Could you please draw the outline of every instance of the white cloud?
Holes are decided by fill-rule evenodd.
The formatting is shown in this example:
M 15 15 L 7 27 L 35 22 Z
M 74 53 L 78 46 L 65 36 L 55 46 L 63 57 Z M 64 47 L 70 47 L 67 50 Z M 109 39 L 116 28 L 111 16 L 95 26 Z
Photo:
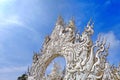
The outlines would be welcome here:
M 17 72 L 22 72 L 27 70 L 27 66 L 14 67 L 12 66 L 13 67 L 9 66 L 8 66 L 6 67 L 0 68 L 0 74 L 4 74 L 7 73 L 5 74 Z
M 8 66 L 4 67 L 0 67 L 0 80 L 18 80 L 16 79 L 27 71 L 27 66 Z
M 16 1 L 17 0 L 0 0 L 0 28 L 3 27 L 5 27 L 7 24 L 7 26 L 12 25 L 22 25 L 23 26 L 24 22 L 23 24 L 23 20 L 21 20 L 21 16 L 16 13 L 18 11 L 15 10 L 16 6 L 14 6 Z
M 107 33 L 103 33 L 103 37 L 106 37 L 107 38 L 107 42 L 110 43 L 111 46 L 109 47 L 112 49 L 118 48 L 120 45 L 120 40 L 118 40 L 114 33 L 111 31 Z
M 5 17 L 1 19 L 0 20 L 0 25 L 4 26 L 5 25 L 12 25 L 10 24 L 15 25 L 19 25 L 23 26 L 24 24 L 20 19 L 20 17 L 16 15 L 11 15 L 6 18 L 7 17 Z

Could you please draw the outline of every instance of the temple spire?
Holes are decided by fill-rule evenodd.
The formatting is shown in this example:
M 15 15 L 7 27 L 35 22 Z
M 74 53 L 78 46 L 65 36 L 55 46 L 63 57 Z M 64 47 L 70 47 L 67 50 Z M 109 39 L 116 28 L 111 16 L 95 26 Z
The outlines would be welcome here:
M 58 16 L 58 18 L 56 24 L 57 25 L 62 25 L 63 26 L 64 25 L 64 21 L 62 17 L 63 16 Z

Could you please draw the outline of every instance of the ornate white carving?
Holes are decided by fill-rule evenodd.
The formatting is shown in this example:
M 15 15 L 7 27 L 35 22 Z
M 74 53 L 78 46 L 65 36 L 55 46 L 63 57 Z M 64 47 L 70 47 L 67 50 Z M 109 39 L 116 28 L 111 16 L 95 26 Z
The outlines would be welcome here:
M 43 48 L 40 53 L 34 55 L 33 58 L 33 63 L 31 67 L 29 77 L 28 75 L 28 80 L 61 80 L 61 78 L 64 80 L 104 80 L 120 80 L 120 67 L 116 68 L 114 66 L 110 66 L 110 64 L 106 62 L 106 58 L 108 54 L 109 44 L 107 47 L 106 44 L 106 40 L 104 37 L 103 39 L 99 36 L 97 41 L 93 44 L 91 37 L 92 36 L 94 32 L 93 27 L 93 23 L 92 25 L 89 21 L 83 33 L 81 34 L 74 32 L 77 30 L 75 30 L 76 28 L 73 20 L 70 20 L 69 24 L 67 25 L 65 25 L 63 20 L 60 16 L 51 35 L 46 37 L 44 44 L 43 43 Z M 57 68 L 54 68 L 50 75 L 47 78 L 45 75 L 45 71 L 50 62 L 55 58 L 59 56 L 63 56 L 65 58 L 66 62 L 66 67 L 64 77 L 63 77 L 61 73 L 59 74 L 56 73 Z M 59 79 L 58 77 L 59 75 Z

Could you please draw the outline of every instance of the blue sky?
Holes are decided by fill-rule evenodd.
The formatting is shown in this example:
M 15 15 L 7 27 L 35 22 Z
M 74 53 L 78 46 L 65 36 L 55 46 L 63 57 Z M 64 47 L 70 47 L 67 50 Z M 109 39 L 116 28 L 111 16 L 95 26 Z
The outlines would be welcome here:
M 86 25 L 90 18 L 92 18 L 93 22 L 95 23 L 94 28 L 95 31 L 93 36 L 93 40 L 96 40 L 98 34 L 101 33 L 106 37 L 111 44 L 111 46 L 109 52 L 108 61 L 112 64 L 118 64 L 120 61 L 120 10 L 120 1 L 118 0 L 0 0 L 0 76 L 1 80 L 16 80 L 16 78 L 26 71 L 28 66 L 30 66 L 32 62 L 33 51 L 38 52 L 40 51 L 45 36 L 50 34 L 52 31 L 54 27 L 58 15 L 62 15 L 66 23 L 67 22 L 72 18 L 70 17 L 74 16 L 75 17 L 76 25 L 78 30 L 83 31 L 85 25 Z

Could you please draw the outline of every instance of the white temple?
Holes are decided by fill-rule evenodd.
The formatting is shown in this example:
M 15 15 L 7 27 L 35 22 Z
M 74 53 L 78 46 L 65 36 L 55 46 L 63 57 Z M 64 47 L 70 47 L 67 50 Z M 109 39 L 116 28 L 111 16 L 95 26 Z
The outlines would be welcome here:
M 92 36 L 94 32 L 93 27 L 93 22 L 92 24 L 90 20 L 82 33 L 83 34 L 76 32 L 76 27 L 74 21 L 75 20 L 70 20 L 69 24 L 67 25 L 66 26 L 63 20 L 60 15 L 57 21 L 54 29 L 51 35 L 46 37 L 44 42 L 43 47 L 40 53 L 35 53 L 33 57 L 33 62 L 31 67 L 28 73 L 28 80 L 120 80 L 120 65 L 119 67 L 111 66 L 106 60 L 106 58 L 108 54 L 108 50 L 110 46 L 109 44 L 106 44 L 106 39 L 101 37 L 102 36 L 98 36 L 98 38 L 94 44 L 90 37 Z M 65 58 L 66 62 L 66 67 L 64 73 L 60 71 L 59 70 L 59 66 L 55 63 L 53 68 L 50 74 L 46 76 L 45 77 L 45 72 L 47 67 L 51 62 L 54 58 L 59 57 L 57 56 L 61 56 Z

